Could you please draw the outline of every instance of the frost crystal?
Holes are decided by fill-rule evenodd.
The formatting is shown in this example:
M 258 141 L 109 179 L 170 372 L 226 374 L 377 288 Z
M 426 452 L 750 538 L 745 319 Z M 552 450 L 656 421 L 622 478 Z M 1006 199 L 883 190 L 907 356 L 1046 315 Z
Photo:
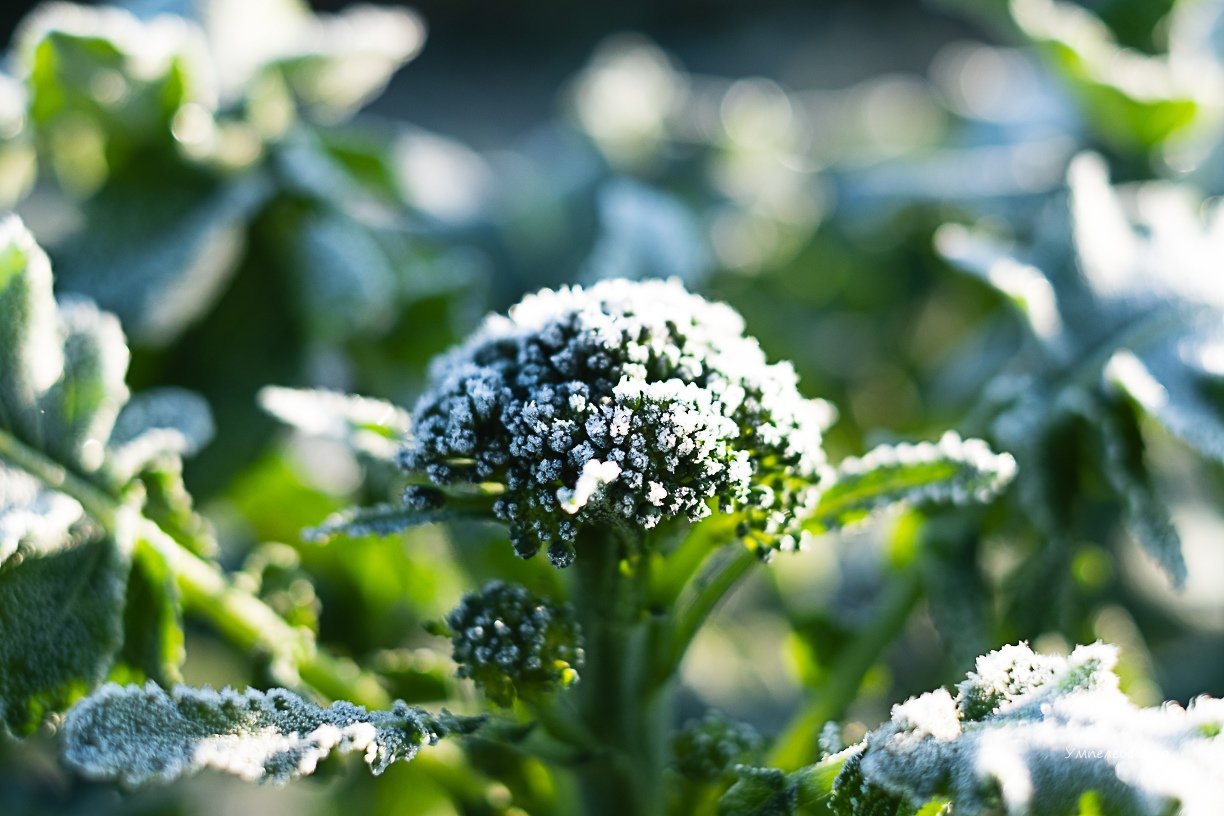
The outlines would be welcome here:
M 686 292 L 679 282 L 610 280 L 589 287 L 548 290 L 529 296 L 504 316 L 492 315 L 468 342 L 437 361 L 432 371 L 432 387 L 415 408 L 413 437 L 401 454 L 401 465 L 442 485 L 496 481 L 506 486 L 494 512 L 508 524 L 517 552 L 527 558 L 544 546 L 558 567 L 572 562 L 578 528 L 585 523 L 611 521 L 644 531 L 673 516 L 696 521 L 709 515 L 713 506 L 744 514 L 748 532 L 761 547 L 794 547 L 797 541 L 796 516 L 812 505 L 825 460 L 820 434 L 830 414 L 822 402 L 801 398 L 790 364 L 769 364 L 757 342 L 744 335 L 743 319 L 730 308 Z
M 333 752 L 360 752 L 374 774 L 381 774 L 392 762 L 412 760 L 422 744 L 433 744 L 449 732 L 448 725 L 469 728 L 471 723 L 446 722 L 398 701 L 390 711 L 371 711 L 343 701 L 322 709 L 281 688 L 269 692 L 201 689 L 179 686 L 168 692 L 151 683 L 143 687 L 108 684 L 73 708 L 64 724 L 65 761 L 90 778 L 116 780 L 128 786 L 170 781 L 206 768 L 231 774 L 247 780 L 280 783 L 314 772 L 319 762 Z
M 950 798 L 958 815 L 1004 812 L 1013 816 L 1055 816 L 1077 812 L 1082 797 L 1092 791 L 1104 812 L 1154 816 L 1175 812 L 1187 816 L 1215 814 L 1224 794 L 1224 701 L 1202 697 L 1185 709 L 1170 703 L 1160 708 L 1138 709 L 1120 692 L 1113 671 L 1116 649 L 1100 644 L 1078 647 L 1068 658 L 1037 655 L 1024 644 L 1007 647 L 978 659 L 976 671 L 957 687 L 956 699 L 942 689 L 894 707 L 892 720 L 869 735 L 839 775 L 834 795 L 835 813 L 856 815 L 904 803 L 916 809 L 936 797 Z

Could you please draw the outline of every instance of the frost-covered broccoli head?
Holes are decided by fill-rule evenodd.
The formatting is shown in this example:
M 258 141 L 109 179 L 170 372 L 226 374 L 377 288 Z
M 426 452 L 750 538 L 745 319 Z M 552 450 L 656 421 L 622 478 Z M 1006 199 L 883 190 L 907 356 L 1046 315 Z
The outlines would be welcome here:
M 518 696 L 531 701 L 576 683 L 584 660 L 581 631 L 570 608 L 534 595 L 520 586 L 493 580 L 477 592 L 467 594 L 445 620 L 452 633 L 453 658 L 458 665 L 458 676 L 473 679 L 489 699 L 498 705 L 510 706 Z
M 714 508 L 744 514 L 746 533 L 761 549 L 794 547 L 797 537 L 796 519 L 812 501 L 825 460 L 820 436 L 831 412 L 823 402 L 804 399 L 797 390 L 795 372 L 788 363 L 769 364 L 757 342 L 744 334 L 744 320 L 731 308 L 686 292 L 678 282 L 611 280 L 586 288 L 567 288 L 530 295 L 504 315 L 492 315 L 466 343 L 435 362 L 431 387 L 415 409 L 413 438 L 401 455 L 401 465 L 441 485 L 469 482 L 500 482 L 506 487 L 494 510 L 508 525 L 517 553 L 528 558 L 544 546 L 557 567 L 572 563 L 578 528 L 592 521 L 645 531 L 667 518 L 703 519 Z

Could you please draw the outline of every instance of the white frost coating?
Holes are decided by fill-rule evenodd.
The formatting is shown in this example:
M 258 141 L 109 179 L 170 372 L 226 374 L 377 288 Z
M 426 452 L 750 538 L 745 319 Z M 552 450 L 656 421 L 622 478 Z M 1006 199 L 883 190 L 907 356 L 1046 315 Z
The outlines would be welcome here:
M 1015 476 L 1016 462 L 1009 453 L 996 453 L 981 439 L 964 439 L 949 430 L 938 442 L 905 443 L 878 446 L 861 457 L 846 457 L 827 477 L 827 486 L 811 522 L 814 528 L 833 529 L 860 518 L 867 512 L 876 508 L 903 502 L 916 503 L 926 502 L 963 504 L 989 501 L 1007 486 Z
M 63 730 L 65 762 L 88 778 L 116 780 L 127 787 L 172 780 L 209 768 L 247 780 L 280 783 L 313 773 L 320 762 L 333 752 L 361 753 L 374 774 L 381 774 L 392 762 L 413 759 L 422 744 L 432 744 L 447 733 L 447 725 L 398 701 L 390 711 L 372 711 L 341 701 L 323 709 L 281 688 L 269 692 L 201 689 L 179 686 L 168 693 L 154 684 L 122 687 L 112 683 L 102 687 L 69 711 Z
M 950 740 L 960 735 L 961 731 L 955 701 L 945 689 L 940 689 L 909 700 L 892 708 L 892 720 L 903 728 L 942 740 Z
M 21 547 L 29 551 L 45 553 L 69 544 L 71 527 L 83 519 L 84 511 L 77 501 L 61 493 L 47 489 L 26 473 L 0 464 L 0 566 Z
M 121 479 L 129 478 L 155 459 L 165 455 L 180 457 L 191 456 L 211 441 L 215 430 L 208 404 L 196 394 L 178 388 L 163 388 L 141 393 L 129 401 L 120 412 L 108 444 L 107 469 Z
M 836 797 L 843 805 L 894 796 L 917 807 L 933 796 L 950 796 L 957 814 L 972 816 L 996 812 L 995 797 L 1009 816 L 1048 816 L 1076 812 L 1081 795 L 1095 790 L 1104 812 L 1159 816 L 1178 806 L 1180 816 L 1212 816 L 1224 799 L 1224 701 L 1202 697 L 1186 709 L 1171 703 L 1159 708 L 1137 709 L 1119 690 L 1112 670 L 1117 650 L 1105 645 L 1080 646 L 1067 658 L 1037 655 L 1022 643 L 979 658 L 976 671 L 958 686 L 956 700 L 941 690 L 894 707 L 892 720 L 867 736 L 852 773 L 845 774 Z
M 12 360 L 15 369 L 5 372 L 5 382 L 0 384 L 0 394 L 11 390 L 14 399 L 25 405 L 34 404 L 61 376 L 64 362 L 52 286 L 52 274 L 49 259 L 18 216 L 10 215 L 0 220 L 0 306 L 10 305 L 18 310 L 16 316 L 0 315 L 10 325 L 19 325 L 25 337 L 15 338 L 17 359 Z M 25 297 L 23 303 L 7 304 L 9 288 L 17 278 L 24 278 Z
M 306 433 L 345 443 L 355 450 L 380 459 L 393 459 L 401 439 L 409 433 L 412 420 L 406 411 L 386 401 L 325 390 L 298 389 L 270 386 L 260 390 L 258 400 L 262 409 L 277 419 Z
M 616 480 L 621 472 L 621 467 L 614 462 L 603 462 L 593 459 L 587 461 L 573 489 L 562 487 L 557 489 L 557 498 L 563 510 L 572 515 L 578 513 L 602 487 Z

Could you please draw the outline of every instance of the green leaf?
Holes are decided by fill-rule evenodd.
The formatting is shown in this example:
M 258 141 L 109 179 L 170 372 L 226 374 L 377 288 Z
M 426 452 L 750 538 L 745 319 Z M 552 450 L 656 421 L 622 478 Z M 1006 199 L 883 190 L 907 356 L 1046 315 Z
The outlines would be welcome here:
M 373 711 L 342 701 L 323 709 L 286 690 L 211 690 L 178 686 L 168 692 L 151 683 L 142 687 L 107 684 L 70 711 L 64 726 L 64 758 L 70 767 L 90 778 L 117 781 L 126 786 L 169 782 L 207 768 L 234 775 L 246 780 L 280 783 L 311 774 L 328 754 L 360 752 L 373 774 L 382 774 L 393 762 L 413 760 L 422 745 L 431 745 L 451 733 L 468 733 L 483 721 L 479 718 L 436 717 L 398 701 L 390 711 Z
M 260 406 L 275 418 L 309 435 L 322 437 L 347 444 L 353 450 L 384 461 L 392 461 L 410 429 L 411 419 L 406 411 L 388 402 L 377 399 L 324 390 L 298 389 L 269 386 L 260 391 L 258 397 Z
M 425 30 L 419 17 L 406 9 L 357 4 L 336 15 L 316 15 L 300 20 L 291 49 L 268 64 L 280 72 L 296 98 L 310 114 L 325 121 L 335 121 L 348 117 L 381 93 L 392 75 L 418 53 L 424 42 Z
M 49 260 L 17 217 L 9 217 L 0 222 L 0 427 L 7 427 L 26 440 L 41 439 L 42 418 L 35 407 L 61 376 L 64 363 L 56 305 L 52 293 L 52 277 Z
M 109 441 L 107 457 L 109 472 L 121 482 L 126 481 L 147 468 L 152 463 L 166 457 L 189 457 L 205 446 L 213 437 L 214 427 L 207 403 L 198 394 L 178 388 L 166 387 L 140 393 L 127 402 L 117 419 Z
M 376 336 L 389 328 L 396 317 L 398 286 L 396 269 L 376 238 L 371 227 L 338 210 L 317 209 L 291 216 L 280 232 L 288 265 L 299 278 L 293 288 L 314 334 L 327 341 L 340 341 L 357 336 Z
M 1114 405 L 1085 405 L 1081 410 L 1087 420 L 1095 424 L 1101 435 L 1103 451 L 1102 472 L 1121 499 L 1127 515 L 1127 525 L 1139 543 L 1165 572 L 1176 587 L 1184 586 L 1187 574 L 1180 538 L 1172 522 L 1166 504 L 1159 496 L 1151 480 L 1144 455 L 1144 442 L 1130 404 Z
M 1144 150 L 1156 147 L 1197 119 L 1200 112 L 1195 86 L 1186 81 L 1184 73 L 1175 70 L 1168 60 L 1120 47 L 1106 25 L 1089 11 L 1077 5 L 1049 0 L 1012 0 L 1010 7 L 1013 20 L 1025 36 L 1042 50 L 1049 61 L 1068 83 L 1087 115 L 1088 123 L 1103 138 L 1117 147 Z
M 351 508 L 332 515 L 321 524 L 303 532 L 303 539 L 315 543 L 323 543 L 337 537 L 387 536 L 421 525 L 454 521 L 489 520 L 493 517 L 487 512 L 455 508 L 446 508 L 431 510 L 419 510 L 400 505 L 383 504 L 365 508 Z
M 119 413 L 130 395 L 124 381 L 130 358 L 122 329 L 114 316 L 100 311 L 89 301 L 65 299 L 59 306 L 64 358 L 63 376 L 40 402 L 46 420 L 45 431 L 40 447 L 58 461 L 71 465 L 84 472 L 95 472 L 103 463 L 105 443 L 109 438 Z
M 135 342 L 152 345 L 165 345 L 211 309 L 226 287 L 243 253 L 247 222 L 270 193 L 266 180 L 256 174 L 229 181 L 165 157 L 150 156 L 141 164 L 114 175 L 98 193 L 82 205 L 83 226 L 54 247 L 58 282 L 61 290 L 84 294 L 119 317 L 129 337 Z
M 105 678 L 120 645 L 127 565 L 114 541 L 103 536 L 57 553 L 25 559 L 15 567 L 10 561 L 0 572 L 0 725 L 20 736 L 33 732 L 47 715 L 66 709 Z
M 1156 708 L 1136 708 L 1120 691 L 1113 669 L 1117 656 L 1115 648 L 1101 644 L 1077 647 L 1068 657 L 1038 655 L 1023 644 L 1004 648 L 978 659 L 976 670 L 958 685 L 956 697 L 941 689 L 893 707 L 891 721 L 870 733 L 837 779 L 835 812 L 849 816 L 873 812 L 866 803 L 891 797 L 913 808 L 946 796 L 954 813 L 971 815 L 1002 811 L 1033 816 L 1062 816 L 1079 811 L 1091 791 L 1101 812 L 1138 816 L 1165 816 L 1169 813 L 1210 813 L 1224 795 L 1224 778 L 1219 773 L 1224 754 L 1224 700 L 1200 698 L 1184 709 L 1172 702 Z
M 8 559 L 20 552 L 22 556 L 50 554 L 70 543 L 70 532 L 83 518 L 84 512 L 79 503 L 58 491 L 51 490 L 21 470 L 9 467 L 0 462 L 0 570 Z
M 865 518 L 877 509 L 902 503 L 952 503 L 987 502 L 1003 490 L 1015 474 L 1015 462 L 1009 454 L 994 454 L 982 440 L 964 440 L 950 431 L 936 444 L 929 443 L 889 445 L 877 447 L 861 458 L 848 458 L 831 474 L 832 480 L 824 490 L 817 506 L 804 525 L 809 532 L 818 533 L 834 530 Z
M 187 21 L 166 16 L 144 21 L 119 8 L 98 8 L 62 3 L 48 4 L 25 20 L 17 37 L 17 55 L 29 86 L 31 119 L 41 151 L 49 156 L 63 186 L 86 194 L 98 188 L 110 174 L 143 157 L 149 149 L 173 149 L 175 117 L 187 106 L 207 117 L 216 104 L 216 90 L 210 82 L 213 71 L 201 32 Z
M 182 682 L 181 669 L 186 657 L 180 594 L 172 571 L 160 553 L 154 547 L 137 547 L 128 579 L 123 622 L 124 635 L 122 648 L 118 658 L 133 679 L 148 680 L 164 684 Z

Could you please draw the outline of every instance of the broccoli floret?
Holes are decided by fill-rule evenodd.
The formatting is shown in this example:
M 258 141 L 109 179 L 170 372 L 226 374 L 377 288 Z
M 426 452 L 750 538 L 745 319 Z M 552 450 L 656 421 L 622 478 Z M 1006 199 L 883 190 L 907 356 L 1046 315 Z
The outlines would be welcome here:
M 572 287 L 530 295 L 504 315 L 491 315 L 467 342 L 434 363 L 431 386 L 415 409 L 413 437 L 400 456 L 401 466 L 440 485 L 494 481 L 505 486 L 493 512 L 508 525 L 516 552 L 528 558 L 544 546 L 556 567 L 572 563 L 579 528 L 592 522 L 645 531 L 670 518 L 703 519 L 717 509 L 743 514 L 743 534 L 763 552 L 798 545 L 797 517 L 816 500 L 815 486 L 826 463 L 821 434 L 831 412 L 824 403 L 801 397 L 790 363 L 769 364 L 757 341 L 745 335 L 743 319 L 731 308 L 686 292 L 679 282 L 611 280 L 586 288 Z
M 731 719 L 718 712 L 708 712 L 702 719 L 689 721 L 673 740 L 676 769 L 685 777 L 698 782 L 715 782 L 730 775 L 737 765 L 752 765 L 758 760 L 764 746 L 764 739 L 751 725 Z
M 568 605 L 559 605 L 531 593 L 523 587 L 493 580 L 478 592 L 468 593 L 447 617 L 446 622 L 451 631 L 453 660 L 459 665 L 458 676 L 472 679 L 492 702 L 502 706 L 511 706 L 516 698 L 534 700 L 575 683 L 584 661 L 581 631 Z

